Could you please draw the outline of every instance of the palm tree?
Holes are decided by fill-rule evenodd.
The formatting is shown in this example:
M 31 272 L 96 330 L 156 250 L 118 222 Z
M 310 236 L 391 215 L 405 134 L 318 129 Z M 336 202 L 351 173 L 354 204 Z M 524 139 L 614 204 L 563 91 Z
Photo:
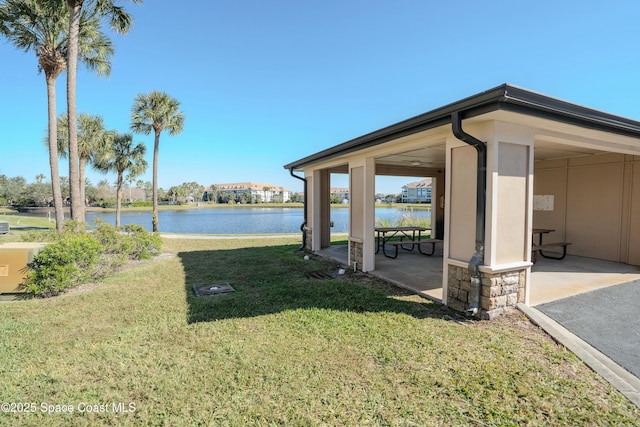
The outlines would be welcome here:
M 152 188 L 152 183 L 149 181 L 145 181 L 144 184 L 143 189 L 144 187 L 144 198 L 145 202 L 149 197 L 150 192 L 151 194 Z
M 96 165 L 98 169 L 104 172 L 112 171 L 117 173 L 116 188 L 116 227 L 120 227 L 120 217 L 124 178 L 125 171 L 134 176 L 142 174 L 147 169 L 147 163 L 143 158 L 146 152 L 146 146 L 140 143 L 135 146 L 133 144 L 133 136 L 130 134 L 126 134 L 114 132 L 111 139 L 108 150 L 109 155 L 105 157 Z
M 78 59 L 83 54 L 80 41 L 82 33 L 81 17 L 86 9 L 88 14 L 96 19 L 106 18 L 110 24 L 110 28 L 117 33 L 126 34 L 130 29 L 132 22 L 131 16 L 121 7 L 114 4 L 114 0 L 66 0 L 68 11 L 68 30 L 69 38 L 67 60 L 67 102 L 69 141 L 69 176 L 71 188 L 71 198 L 72 202 L 71 209 L 72 219 L 84 222 L 84 201 L 81 196 L 79 173 L 79 154 L 77 134 L 76 89 Z M 60 3 L 60 0 L 45 0 L 51 3 Z M 130 0 L 134 3 L 142 3 L 142 0 Z
M 144 181 L 140 179 L 139 178 L 136 182 L 136 187 L 138 191 L 137 190 L 136 195 L 138 198 L 142 193 L 142 197 L 140 200 L 144 201 L 145 200 L 144 195 Z
M 52 190 L 56 215 L 56 229 L 61 233 L 64 220 L 64 212 L 58 163 L 56 109 L 56 92 L 55 83 L 58 76 L 65 70 L 69 42 L 67 30 L 68 10 L 62 3 L 45 0 L 6 0 L 0 7 L 0 33 L 18 48 L 27 51 L 35 51 L 38 58 L 39 70 L 44 72 L 47 87 L 48 109 L 48 144 Z M 80 14 L 79 19 L 81 31 L 78 35 L 80 48 L 80 60 L 91 70 L 101 74 L 109 74 L 109 59 L 113 54 L 113 47 L 107 36 L 100 31 L 100 21 L 85 14 Z
M 153 201 L 152 222 L 153 232 L 159 231 L 158 224 L 157 170 L 158 164 L 158 157 L 160 137 L 161 132 L 165 130 L 171 135 L 179 134 L 183 130 L 183 126 L 185 118 L 184 114 L 179 109 L 180 102 L 163 92 L 157 91 L 153 91 L 146 94 L 138 94 L 134 101 L 134 105 L 132 109 L 131 130 L 136 133 L 142 133 L 148 136 L 153 130 L 154 136 L 153 173 L 152 195 Z
M 211 192 L 213 195 L 213 199 L 214 203 L 217 203 L 218 199 L 218 186 L 215 184 L 213 184 L 209 187 L 211 187 Z M 208 198 L 210 202 L 212 200 L 212 196 L 210 193 Z
M 103 120 L 101 116 L 83 113 L 78 116 L 78 144 L 79 166 L 80 197 L 83 202 L 83 207 L 86 199 L 85 191 L 86 185 L 86 167 L 88 163 L 94 164 L 98 162 L 103 150 L 107 136 L 104 126 Z M 58 152 L 61 157 L 66 158 L 68 154 L 68 143 L 69 139 L 68 120 L 67 115 L 63 113 L 58 117 Z

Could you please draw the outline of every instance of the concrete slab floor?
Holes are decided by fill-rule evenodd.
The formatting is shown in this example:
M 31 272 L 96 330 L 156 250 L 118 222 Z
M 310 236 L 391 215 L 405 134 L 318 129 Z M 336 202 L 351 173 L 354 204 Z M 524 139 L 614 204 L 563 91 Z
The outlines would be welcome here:
M 442 301 L 442 276 L 443 272 L 442 265 L 442 246 L 437 244 L 434 256 L 426 256 L 419 253 L 417 249 L 410 251 L 399 249 L 398 258 L 392 259 L 384 256 L 382 252 L 377 253 L 375 258 L 376 270 L 369 273 L 374 276 L 379 277 L 402 288 L 410 290 L 426 298 L 440 302 Z M 348 258 L 348 245 L 335 245 L 321 250 L 319 255 L 338 261 L 346 265 Z
M 538 261 L 534 264 L 531 270 L 531 279 L 532 283 L 529 302 L 529 306 L 533 306 L 606 287 L 628 282 L 640 279 L 640 267 L 604 260 L 568 255 L 564 260 L 555 260 L 538 257 Z
M 640 279 L 640 267 L 603 260 L 568 255 L 564 260 L 556 260 L 539 257 L 532 269 L 531 277 L 532 285 L 530 294 L 529 305 L 532 306 L 594 290 Z M 419 254 L 417 250 L 411 251 L 400 250 L 397 259 L 386 258 L 381 252 L 376 255 L 376 270 L 370 273 L 400 287 L 411 290 L 424 297 L 442 302 L 442 246 L 438 245 L 434 256 L 426 256 Z M 320 255 L 337 261 L 346 265 L 348 257 L 348 245 L 335 245 L 320 251 Z

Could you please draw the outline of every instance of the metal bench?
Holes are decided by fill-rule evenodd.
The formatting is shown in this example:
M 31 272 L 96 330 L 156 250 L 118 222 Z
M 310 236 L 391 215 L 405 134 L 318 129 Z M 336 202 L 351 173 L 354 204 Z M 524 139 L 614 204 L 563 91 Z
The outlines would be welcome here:
M 571 244 L 570 242 L 554 242 L 556 243 L 533 244 L 532 247 L 532 261 L 535 263 L 537 260 L 537 253 L 540 253 L 541 256 L 545 258 L 559 260 L 564 259 L 567 253 L 567 246 Z M 543 249 L 553 248 L 552 247 L 562 248 L 562 254 L 552 256 L 544 253 Z
M 424 239 L 420 240 L 406 240 L 394 241 L 390 242 L 388 241 L 384 244 L 394 247 L 395 251 L 393 255 L 394 256 L 387 254 L 385 246 L 383 246 L 383 254 L 388 257 L 393 259 L 397 258 L 398 252 L 398 247 L 407 250 L 413 250 L 414 247 L 417 246 L 420 253 L 424 255 L 430 256 L 434 254 L 435 250 L 435 244 L 443 242 L 443 240 L 437 239 Z M 421 248 L 422 244 L 431 244 L 431 252 L 424 252 Z M 411 248 L 405 248 L 404 245 L 411 246 Z

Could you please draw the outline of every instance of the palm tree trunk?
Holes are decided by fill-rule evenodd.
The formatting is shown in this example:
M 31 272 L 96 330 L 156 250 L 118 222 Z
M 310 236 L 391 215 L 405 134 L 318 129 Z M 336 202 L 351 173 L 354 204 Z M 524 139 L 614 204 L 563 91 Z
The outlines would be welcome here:
M 56 77 L 46 76 L 48 103 L 48 136 L 49 158 L 51 173 L 51 181 L 56 222 L 56 229 L 58 233 L 62 233 L 64 222 L 64 210 L 60 183 L 58 159 L 57 132 L 56 105 L 56 89 L 55 87 Z
M 69 9 L 69 37 L 67 63 L 67 104 L 68 120 L 69 142 L 69 176 L 71 199 L 71 216 L 73 220 L 84 222 L 85 218 L 84 213 L 84 202 L 81 197 L 79 174 L 79 160 L 77 132 L 76 89 L 80 16 L 83 0 L 67 0 L 67 4 Z
M 122 173 L 118 172 L 116 188 L 116 198 L 117 202 L 116 207 L 116 220 L 115 224 L 116 228 L 120 227 L 121 212 L 122 190 L 123 182 Z
M 154 145 L 153 168 L 153 172 L 152 195 L 153 199 L 152 218 L 152 232 L 159 232 L 158 215 L 158 201 L 157 192 L 158 184 L 157 176 L 158 162 L 159 145 L 160 135 L 160 131 L 156 130 L 155 132 Z
M 83 210 L 85 209 L 86 203 L 85 187 L 86 185 L 86 170 L 87 158 L 83 157 L 80 157 L 79 162 L 79 167 L 80 199 L 82 200 Z

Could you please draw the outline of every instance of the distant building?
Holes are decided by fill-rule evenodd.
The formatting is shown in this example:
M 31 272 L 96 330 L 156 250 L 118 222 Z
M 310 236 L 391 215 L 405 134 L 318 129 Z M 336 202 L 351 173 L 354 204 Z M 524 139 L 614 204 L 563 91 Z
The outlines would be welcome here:
M 409 183 L 402 187 L 402 203 L 431 203 L 432 187 L 432 181 L 430 177 L 421 181 Z
M 233 194 L 235 201 L 239 201 L 244 200 L 251 203 L 286 202 L 291 199 L 291 193 L 288 189 L 270 184 L 266 184 L 249 182 L 243 182 L 239 183 L 215 184 L 215 192 L 219 196 L 224 193 Z M 203 195 L 203 200 L 209 200 L 209 196 L 214 197 L 211 187 L 207 187 Z
M 331 188 L 330 191 L 330 196 L 335 196 L 339 198 L 343 203 L 346 199 L 347 202 L 349 199 L 349 189 L 347 188 Z

